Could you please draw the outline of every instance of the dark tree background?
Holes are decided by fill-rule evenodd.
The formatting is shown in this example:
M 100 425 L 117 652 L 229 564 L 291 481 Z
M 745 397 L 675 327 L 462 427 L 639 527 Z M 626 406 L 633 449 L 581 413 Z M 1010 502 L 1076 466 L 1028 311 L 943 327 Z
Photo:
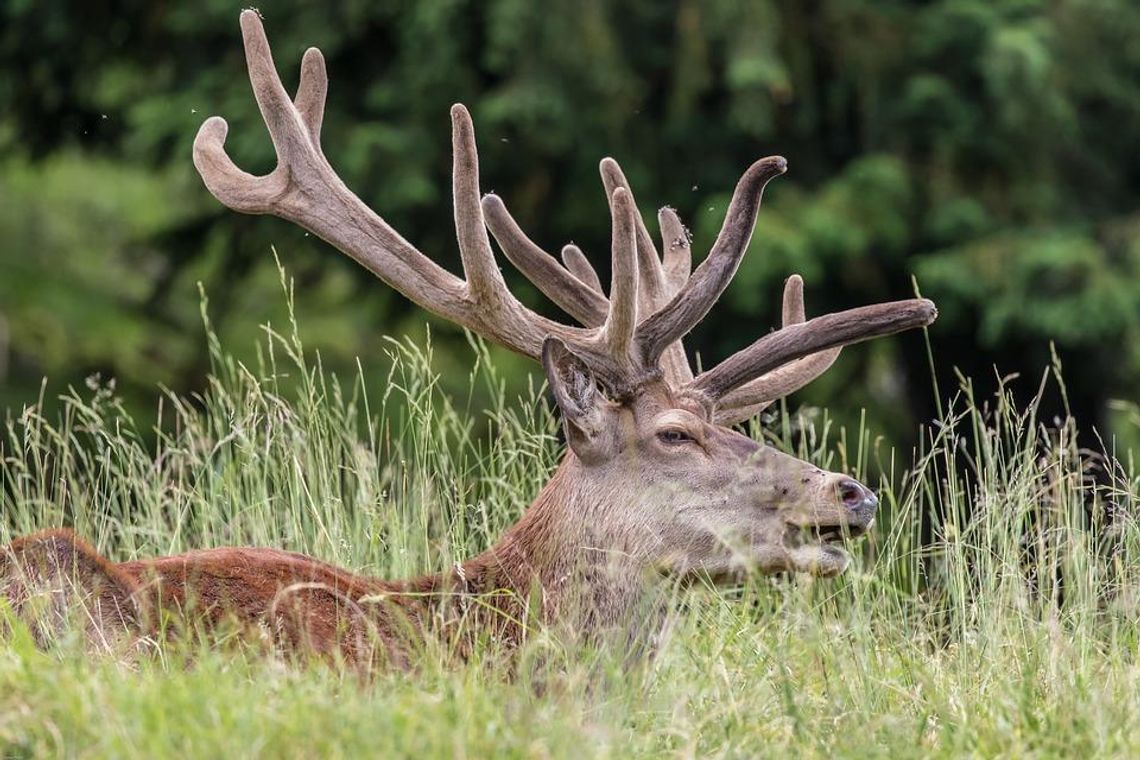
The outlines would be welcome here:
M 930 334 L 943 397 L 957 388 L 956 368 L 990 388 L 998 374 L 1020 373 L 1019 392 L 1032 394 L 1055 346 L 1064 364 L 1070 403 L 1083 425 L 1121 434 L 1136 427 L 1126 420 L 1140 384 L 1140 11 L 1132 0 L 984 1 L 808 0 L 572 2 L 423 0 L 322 3 L 275 0 L 261 7 L 282 77 L 293 88 L 304 48 L 316 44 L 327 55 L 331 84 L 324 131 L 325 151 L 348 184 L 420 248 L 454 270 L 458 260 L 450 218 L 448 107 L 458 100 L 472 108 L 480 141 L 484 189 L 501 193 L 526 229 L 550 250 L 573 238 L 597 261 L 608 252 L 608 217 L 596 166 L 605 154 L 621 161 L 650 220 L 658 205 L 673 204 L 693 229 L 697 252 L 708 250 L 739 172 L 758 156 L 779 152 L 790 160 L 790 173 L 770 186 L 752 247 L 730 292 L 690 342 L 708 363 L 745 344 L 776 323 L 781 281 L 795 270 L 808 282 L 809 313 L 911 295 L 913 277 L 942 312 Z M 235 2 L 55 2 L 7 1 L 0 13 L 0 405 L 18 413 L 49 377 L 48 396 L 98 371 L 145 415 L 159 382 L 182 392 L 202 387 L 209 366 L 199 311 L 199 280 L 209 298 L 208 313 L 228 350 L 251 356 L 263 322 L 284 327 L 286 307 L 270 246 L 294 278 L 301 333 L 330 367 L 352 373 L 355 355 L 382 366 L 380 334 L 422 333 L 425 316 L 333 250 L 280 220 L 239 216 L 219 206 L 202 187 L 189 161 L 193 135 L 206 115 L 223 114 L 231 121 L 230 151 L 251 172 L 271 169 L 273 154 L 246 81 Z M 921 334 L 849 349 L 830 373 L 797 397 L 851 420 L 865 407 L 878 429 L 905 442 L 935 403 Z M 443 367 L 470 363 L 461 334 L 440 323 L 432 330 Z M 511 360 L 507 371 L 519 379 L 529 364 Z M 541 300 L 515 278 L 525 301 Z

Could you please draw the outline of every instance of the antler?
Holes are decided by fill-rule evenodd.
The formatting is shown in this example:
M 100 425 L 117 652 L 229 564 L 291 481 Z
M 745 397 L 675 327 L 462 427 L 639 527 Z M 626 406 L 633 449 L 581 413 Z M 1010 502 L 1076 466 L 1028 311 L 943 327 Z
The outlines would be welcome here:
M 933 303 L 922 298 L 850 310 L 806 323 L 802 277 L 793 274 L 784 284 L 782 328 L 802 327 L 770 334 L 694 381 L 680 337 L 664 348 L 660 361 L 666 379 L 676 388 L 700 394 L 715 405 L 714 419 L 720 424 L 734 425 L 759 413 L 773 401 L 805 386 L 832 366 L 844 345 L 930 324 L 937 314 Z M 754 175 L 740 180 L 719 238 L 705 263 L 690 277 L 691 255 L 689 234 L 672 208 L 664 207 L 659 213 L 665 256 L 659 259 L 639 216 L 638 263 L 641 274 L 653 267 L 657 281 L 646 286 L 646 277 L 641 278 L 640 322 L 637 337 L 645 350 L 647 321 L 676 308 L 675 303 L 688 296 L 694 311 L 711 308 L 738 266 L 752 230 L 765 178 L 760 167 L 780 169 L 783 159 L 764 159 L 753 165 Z M 483 198 L 488 225 L 508 258 L 548 297 L 585 325 L 597 324 L 606 305 L 594 270 L 576 245 L 563 248 L 565 268 L 527 237 L 495 194 Z M 629 187 L 615 160 L 604 159 L 601 170 L 606 187 Z M 587 308 L 578 306 L 582 299 L 590 300 Z M 705 271 L 703 283 L 695 279 Z
M 545 338 L 557 337 L 582 356 L 606 384 L 618 391 L 653 371 L 633 351 L 631 304 L 636 305 L 636 260 L 628 267 L 619 246 L 629 246 L 632 262 L 634 213 L 631 200 L 612 199 L 615 234 L 615 272 L 615 295 L 607 305 L 604 323 L 581 328 L 556 323 L 526 308 L 511 294 L 494 259 L 485 224 L 478 186 L 478 162 L 471 116 L 461 104 L 452 107 L 453 181 L 455 223 L 465 279 L 453 276 L 415 248 L 347 188 L 328 163 L 318 142 L 328 81 L 322 54 L 315 47 L 305 51 L 297 97 L 291 100 L 280 82 L 258 12 L 246 9 L 240 17 L 250 82 L 279 159 L 273 172 L 260 178 L 240 170 L 225 152 L 226 120 L 215 116 L 203 123 L 194 142 L 194 162 L 208 189 L 226 206 L 244 213 L 269 213 L 296 223 L 340 249 L 412 301 L 445 318 L 530 357 L 539 359 Z M 634 273 L 628 285 L 622 280 Z
M 815 353 L 930 324 L 938 315 L 933 303 L 925 299 L 912 299 L 866 306 L 826 315 L 801 323 L 789 325 L 763 337 L 696 378 L 690 385 L 691 390 L 702 393 L 714 401 L 719 401 L 732 391 L 743 386 L 754 378 L 761 378 L 795 360 Z
M 719 424 L 732 425 L 755 416 L 775 400 L 783 397 L 806 385 L 831 367 L 840 354 L 840 346 L 809 355 L 766 373 L 725 394 L 717 405 L 714 417 Z M 784 327 L 805 322 L 806 318 L 803 294 L 803 279 L 798 275 L 792 275 L 785 283 L 782 312 L 782 323 Z
M 705 316 L 732 279 L 749 244 L 765 185 L 787 169 L 783 157 L 769 157 L 755 162 L 738 181 L 721 230 L 706 260 L 692 272 L 689 235 L 674 212 L 666 207 L 659 213 L 664 255 L 660 257 L 637 209 L 627 180 L 615 160 L 603 159 L 600 169 L 612 217 L 612 281 L 608 299 L 592 266 L 576 245 L 562 249 L 563 266 L 527 238 L 495 194 L 480 199 L 477 149 L 470 115 L 462 105 L 452 106 L 454 216 L 464 280 L 432 262 L 354 195 L 331 168 L 319 144 L 327 87 L 324 59 L 316 47 L 305 51 L 297 96 L 291 100 L 280 82 L 258 12 L 246 9 L 240 16 L 251 86 L 279 159 L 272 173 L 258 178 L 239 169 L 224 151 L 227 123 L 216 115 L 203 123 L 194 142 L 194 162 L 208 189 L 224 204 L 243 213 L 269 213 L 296 223 L 340 249 L 412 301 L 434 313 L 532 358 L 540 358 L 545 340 L 559 339 L 580 356 L 616 398 L 626 396 L 644 381 L 661 375 L 675 388 L 720 404 L 717 421 L 738 421 L 777 397 L 814 378 L 833 362 L 840 346 L 931 323 L 936 315 L 933 303 L 921 299 L 864 307 L 805 321 L 801 280 L 791 277 L 785 291 L 784 326 L 694 379 L 680 340 Z M 490 244 L 489 228 L 508 258 L 548 297 L 581 323 L 581 328 L 546 319 L 521 304 L 507 289 Z
M 483 198 L 483 208 L 488 226 L 507 258 L 546 296 L 586 327 L 600 324 L 606 312 L 606 302 L 595 269 L 577 246 L 567 245 L 561 251 L 565 268 L 559 266 L 553 256 L 534 243 L 523 231 L 497 195 L 489 194 Z M 640 322 L 659 311 L 683 286 L 690 276 L 691 260 L 689 236 L 675 212 L 667 207 L 660 210 L 659 218 L 665 254 L 662 260 L 634 202 L 638 281 L 638 313 Z M 678 388 L 694 378 L 683 345 L 678 339 L 662 353 L 659 363 L 666 381 Z M 632 190 L 617 162 L 611 158 L 604 158 L 599 167 L 607 197 L 611 199 L 620 188 L 632 197 Z

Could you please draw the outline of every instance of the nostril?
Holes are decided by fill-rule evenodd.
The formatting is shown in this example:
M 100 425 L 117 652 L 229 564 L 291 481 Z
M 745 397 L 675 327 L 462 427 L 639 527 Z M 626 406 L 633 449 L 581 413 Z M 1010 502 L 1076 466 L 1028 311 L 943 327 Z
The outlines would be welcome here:
M 848 479 L 840 482 L 838 486 L 838 491 L 840 499 L 844 505 L 851 509 L 857 509 L 874 508 L 878 501 L 874 494 L 856 481 Z

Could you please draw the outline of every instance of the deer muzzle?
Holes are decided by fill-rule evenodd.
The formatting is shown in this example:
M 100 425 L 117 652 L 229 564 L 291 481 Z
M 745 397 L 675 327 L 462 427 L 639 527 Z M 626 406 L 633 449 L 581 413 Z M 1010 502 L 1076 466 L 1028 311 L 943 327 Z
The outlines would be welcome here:
M 848 527 L 864 532 L 873 524 L 875 513 L 879 503 L 876 495 L 864 485 L 851 478 L 841 478 L 834 486 L 836 497 L 848 515 L 847 522 Z

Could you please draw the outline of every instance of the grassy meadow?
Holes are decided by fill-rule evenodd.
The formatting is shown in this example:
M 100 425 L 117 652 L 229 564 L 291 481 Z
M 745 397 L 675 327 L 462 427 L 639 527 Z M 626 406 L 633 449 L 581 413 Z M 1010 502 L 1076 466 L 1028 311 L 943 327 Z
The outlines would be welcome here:
M 525 677 L 506 679 L 489 660 L 455 666 L 427 657 L 415 673 L 380 674 L 367 682 L 327 667 L 297 668 L 251 652 L 184 651 L 171 644 L 138 661 L 88 660 L 69 644 L 40 653 L 20 630 L 0 646 L 0 757 L 723 757 L 1140 756 L 1140 542 L 1138 474 L 1130 453 L 1079 451 L 1072 425 L 1012 406 L 1005 394 L 974 399 L 965 380 L 937 422 L 924 430 L 918 451 L 887 451 L 872 429 L 836 430 L 822 413 L 780 408 L 752 433 L 824 466 L 853 473 L 879 488 L 884 514 L 847 576 L 835 581 L 758 577 L 734 589 L 697 588 L 677 600 L 677 626 L 654 660 L 624 672 L 598 654 L 575 653 L 539 631 L 523 655 L 547 662 L 541 688 Z M 0 541 L 43 527 L 70 525 L 115 560 L 228 544 L 258 544 L 302 551 L 360 572 L 396 576 L 434 570 L 481 550 L 520 515 L 561 456 L 556 421 L 538 384 L 520 397 L 507 394 L 487 352 L 473 341 L 469 399 L 442 396 L 428 346 L 387 340 L 393 368 L 389 377 L 330 377 L 302 347 L 295 328 L 266 334 L 255 366 L 240 365 L 209 337 L 213 368 L 207 391 L 189 398 L 156 390 L 160 412 L 156 430 L 138 429 L 117 402 L 114 387 L 97 379 L 67 395 L 58 417 L 35 404 L 10 411 L 0 446 Z M 1041 380 L 1052 393 L 1063 387 L 1052 369 Z

